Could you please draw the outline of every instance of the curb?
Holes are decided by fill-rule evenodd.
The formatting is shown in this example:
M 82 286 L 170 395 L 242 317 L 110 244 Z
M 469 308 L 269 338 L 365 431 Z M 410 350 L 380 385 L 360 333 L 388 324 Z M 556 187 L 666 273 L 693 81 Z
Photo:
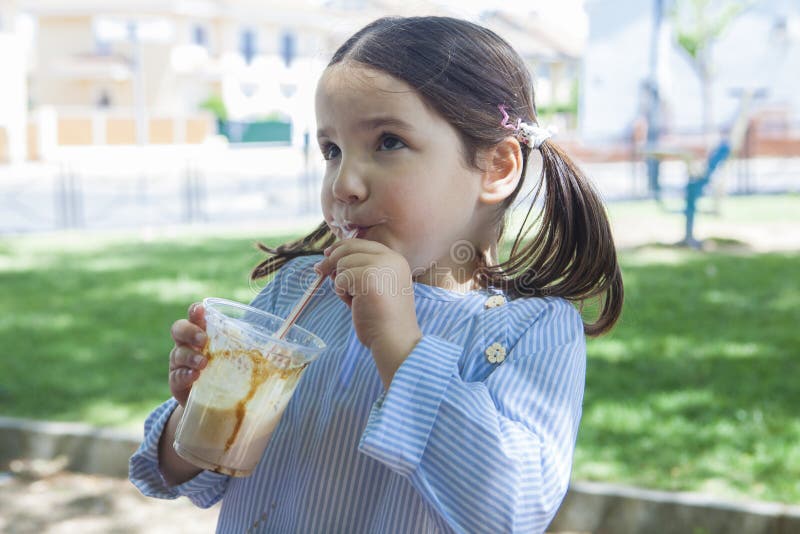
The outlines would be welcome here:
M 649 490 L 614 484 L 590 482 L 573 482 L 557 515 L 548 530 L 555 532 L 584 532 L 598 534 L 648 533 L 673 534 L 695 533 L 700 534 L 791 534 L 800 532 L 800 507 L 771 502 L 726 500 L 704 494 Z M 128 460 L 141 443 L 142 433 L 98 428 L 79 423 L 44 422 L 0 416 L 0 470 L 6 470 L 12 461 L 22 459 L 51 461 L 60 458 L 64 461 L 57 466 L 76 472 L 122 478 L 127 478 Z
M 128 460 L 138 447 L 142 439 L 142 433 L 120 431 L 94 427 L 79 423 L 44 422 L 0 416 L 0 469 L 6 470 L 13 460 L 21 459 L 52 460 L 63 458 L 65 464 L 62 468 L 72 471 L 107 476 L 128 478 Z
M 800 534 L 800 507 L 769 502 L 741 500 L 727 500 L 699 493 L 656 491 L 606 483 L 584 482 L 572 482 L 561 508 L 548 530 L 590 532 L 596 534 L 627 533 L 694 534 Z

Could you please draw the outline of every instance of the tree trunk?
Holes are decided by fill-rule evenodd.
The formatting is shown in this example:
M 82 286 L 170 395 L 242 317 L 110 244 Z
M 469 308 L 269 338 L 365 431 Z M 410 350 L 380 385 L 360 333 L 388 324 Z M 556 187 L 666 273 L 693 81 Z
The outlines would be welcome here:
M 702 127 L 703 141 L 706 150 L 710 149 L 713 135 L 713 117 L 712 80 L 709 63 L 707 55 L 707 50 L 701 50 L 699 66 L 702 89 L 702 102 L 703 112 Z

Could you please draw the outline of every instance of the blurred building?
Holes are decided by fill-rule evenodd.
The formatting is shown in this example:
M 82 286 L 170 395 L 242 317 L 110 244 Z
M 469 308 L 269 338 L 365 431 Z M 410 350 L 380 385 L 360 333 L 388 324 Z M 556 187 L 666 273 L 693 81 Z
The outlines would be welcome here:
M 18 23 L 18 15 L 17 2 L 13 0 L 0 0 L 0 63 L 2 67 L 0 89 L 0 161 L 8 161 L 14 163 L 25 161 L 27 154 L 27 95 L 26 72 L 27 63 L 26 42 L 22 29 Z
M 543 119 L 549 126 L 562 130 L 574 128 L 577 113 L 580 64 L 585 44 L 585 36 L 580 32 L 566 30 L 562 27 L 555 25 L 555 21 L 544 18 L 542 11 L 532 10 L 527 12 L 489 11 L 483 13 L 478 17 L 478 22 L 494 31 L 508 41 L 525 60 L 534 78 L 534 95 L 538 113 L 544 115 Z M 561 24 L 568 27 L 573 21 L 561 20 Z
M 22 36 L 0 40 L 0 50 L 15 59 L 4 62 L 3 77 L 17 84 L 13 99 L 3 102 L 4 109 L 17 111 L 0 116 L 13 117 L 15 131 L 27 130 L 21 146 L 18 135 L 6 136 L 5 146 L 13 142 L 32 158 L 46 158 L 53 147 L 73 145 L 199 143 L 216 132 L 215 118 L 238 122 L 273 120 L 291 124 L 292 144 L 303 144 L 305 133 L 314 129 L 313 94 L 317 80 L 333 51 L 345 38 L 370 21 L 385 15 L 447 15 L 468 18 L 456 5 L 430 0 L 191 0 L 0 0 L 0 21 L 11 20 L 21 12 L 31 21 L 30 54 L 20 53 Z M 497 31 L 522 53 L 536 77 L 538 106 L 567 112 L 574 96 L 583 41 L 566 31 L 554 31 L 551 21 L 542 18 L 539 11 L 478 11 L 477 21 Z M 0 122 L 0 128 L 7 132 L 10 126 Z
M 579 120 L 580 133 L 586 141 L 617 142 L 631 139 L 638 122 L 644 120 L 647 112 L 650 87 L 657 88 L 660 99 L 658 127 L 663 135 L 690 138 L 701 133 L 704 117 L 702 84 L 685 51 L 676 43 L 674 23 L 670 13 L 670 1 L 610 0 L 587 0 L 586 7 L 589 19 L 589 36 L 583 60 L 583 79 Z M 712 126 L 715 132 L 729 125 L 738 108 L 742 91 L 759 91 L 763 94 L 750 114 L 754 124 L 763 126 L 762 140 L 770 135 L 764 128 L 776 133 L 775 137 L 797 146 L 782 154 L 800 153 L 800 138 L 792 142 L 800 129 L 800 85 L 797 74 L 800 70 L 800 3 L 790 0 L 761 0 L 750 4 L 730 24 L 711 48 L 712 85 L 710 93 Z M 660 3 L 664 8 L 660 34 L 654 38 L 654 9 Z
M 291 99 L 309 67 L 307 59 L 329 33 L 323 18 L 303 13 L 304 2 L 271 2 L 268 10 L 261 1 L 178 1 L 118 0 L 112 3 L 99 0 L 40 0 L 23 3 L 23 8 L 35 17 L 37 28 L 30 77 L 30 99 L 33 109 L 51 108 L 57 116 L 57 144 L 124 144 L 200 142 L 214 131 L 214 122 L 210 112 L 199 112 L 203 103 L 216 96 L 226 103 L 229 116 L 236 119 L 291 113 Z

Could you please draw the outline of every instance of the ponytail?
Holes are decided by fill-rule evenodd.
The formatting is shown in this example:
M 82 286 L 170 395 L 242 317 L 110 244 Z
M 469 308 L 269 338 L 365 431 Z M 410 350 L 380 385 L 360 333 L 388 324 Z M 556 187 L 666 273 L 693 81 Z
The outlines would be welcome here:
M 577 303 L 582 312 L 586 302 L 595 299 L 599 300 L 599 310 L 595 322 L 584 322 L 584 332 L 591 337 L 608 332 L 619 318 L 622 308 L 624 290 L 612 234 L 602 201 L 588 180 L 566 154 L 550 141 L 545 141 L 539 146 L 544 166 L 535 189 L 534 197 L 512 247 L 508 260 L 497 265 L 482 265 L 479 275 L 487 285 L 503 288 L 510 297 L 557 296 Z M 527 225 L 542 191 L 544 186 L 543 210 Z M 537 225 L 538 229 L 532 239 L 527 239 Z
M 270 256 L 255 267 L 249 277 L 253 280 L 268 276 L 277 271 L 284 265 L 296 257 L 322 254 L 324 249 L 335 242 L 336 237 L 330 230 L 327 223 L 323 222 L 312 232 L 303 238 L 272 248 L 258 242 L 256 247 Z

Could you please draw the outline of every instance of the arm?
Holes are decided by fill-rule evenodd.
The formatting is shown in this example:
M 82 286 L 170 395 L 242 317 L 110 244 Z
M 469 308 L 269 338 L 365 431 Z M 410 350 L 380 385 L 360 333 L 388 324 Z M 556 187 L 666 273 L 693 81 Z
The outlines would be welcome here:
M 179 485 L 193 478 L 202 472 L 202 469 L 181 458 L 176 452 L 173 446 L 176 430 L 184 410 L 184 406 L 178 405 L 168 419 L 159 439 L 158 451 L 159 463 L 159 469 L 165 481 L 171 486 Z
M 220 474 L 193 468 L 197 475 L 181 482 L 177 477 L 169 480 L 161 470 L 160 445 L 172 449 L 172 436 L 167 436 L 165 430 L 171 418 L 177 421 L 176 410 L 178 403 L 174 399 L 170 399 L 154 410 L 146 420 L 144 440 L 129 462 L 129 479 L 144 495 L 164 499 L 174 499 L 180 496 L 186 496 L 199 507 L 208 508 L 221 499 L 229 481 L 229 477 Z M 170 472 L 170 477 L 175 477 L 178 473 Z
M 145 422 L 144 441 L 129 461 L 129 479 L 145 495 L 159 498 L 172 499 L 184 495 L 201 507 L 209 507 L 221 499 L 229 481 L 227 476 L 203 470 L 184 460 L 173 449 L 174 435 L 183 412 L 183 408 L 176 399 L 172 398 L 154 410 Z M 275 277 L 253 301 L 251 305 L 271 312 L 275 309 L 278 296 L 287 290 L 285 286 L 294 271 L 294 267 L 290 261 L 279 272 Z M 195 323 L 205 328 L 204 320 L 193 319 Z M 191 379 L 196 379 L 198 375 L 194 375 Z
M 425 336 L 398 370 L 388 391 L 374 406 L 360 445 L 360 450 L 408 478 L 421 495 L 454 530 L 462 532 L 501 531 L 543 532 L 557 510 L 567 489 L 583 394 L 585 366 L 585 345 L 580 317 L 568 302 L 554 299 L 523 334 L 502 363 L 483 382 L 467 382 L 458 374 L 458 363 L 463 348 L 433 336 Z

